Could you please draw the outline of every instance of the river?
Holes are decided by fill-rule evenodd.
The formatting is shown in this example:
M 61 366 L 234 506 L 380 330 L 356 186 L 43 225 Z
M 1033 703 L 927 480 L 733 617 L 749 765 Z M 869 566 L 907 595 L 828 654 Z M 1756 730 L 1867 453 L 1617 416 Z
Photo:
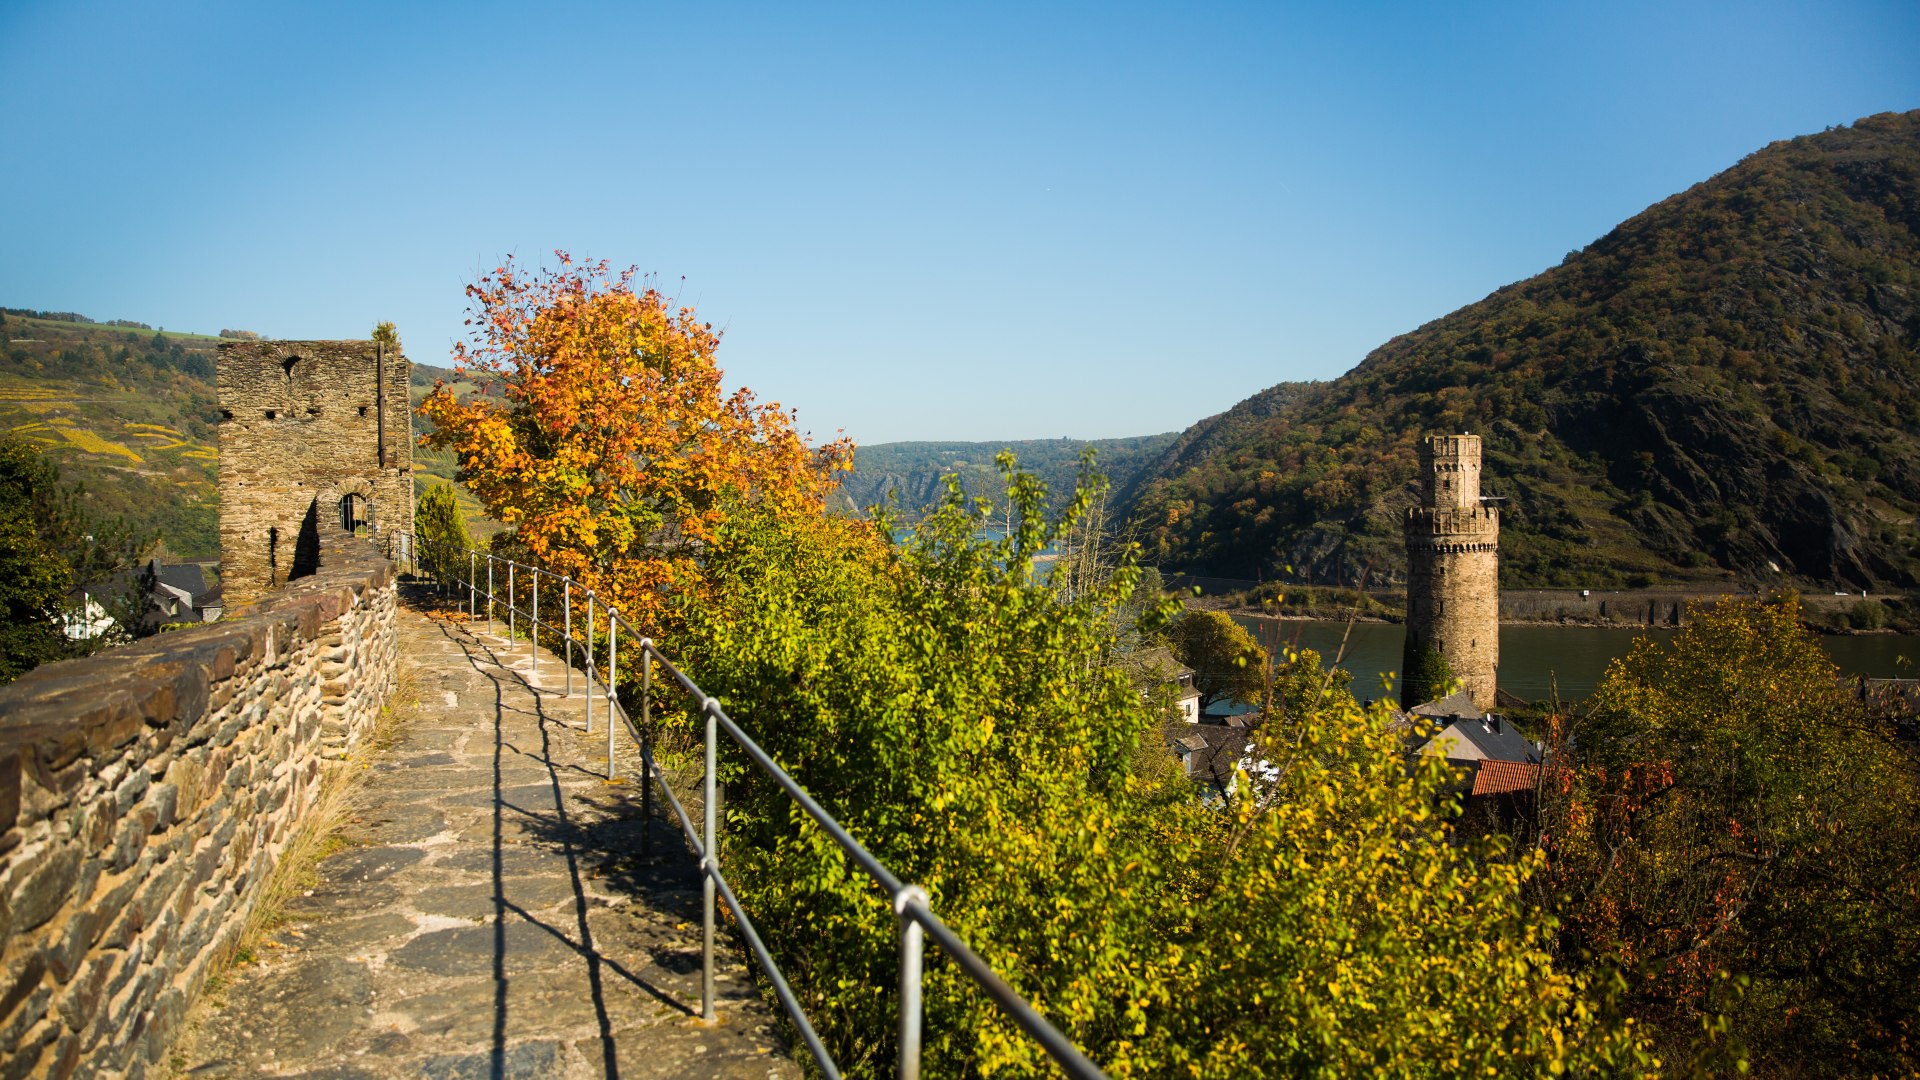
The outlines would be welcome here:
M 1622 629 L 1574 626 L 1502 625 L 1500 632 L 1499 687 L 1531 701 L 1548 697 L 1556 683 L 1561 700 L 1576 703 L 1591 694 L 1610 661 L 1625 654 L 1634 638 L 1646 633 L 1665 640 L 1675 629 Z M 1920 636 L 1877 634 L 1821 636 L 1820 642 L 1844 674 L 1862 674 L 1872 677 L 1920 677 Z M 1381 673 L 1400 671 L 1405 628 L 1400 624 L 1355 622 L 1340 666 L 1354 673 L 1353 693 L 1363 701 L 1384 695 Z M 1315 649 L 1328 663 L 1339 651 L 1347 623 L 1301 620 L 1274 620 L 1235 616 L 1263 644 Z

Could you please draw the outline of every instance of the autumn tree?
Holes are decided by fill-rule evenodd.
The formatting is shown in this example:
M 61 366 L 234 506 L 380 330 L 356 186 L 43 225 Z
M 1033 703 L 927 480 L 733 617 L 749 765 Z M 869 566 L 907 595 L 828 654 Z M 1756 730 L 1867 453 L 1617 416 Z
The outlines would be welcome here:
M 1169 631 L 1174 650 L 1180 660 L 1195 671 L 1195 684 L 1201 695 L 1202 711 L 1222 702 L 1258 703 L 1266 683 L 1267 653 L 1249 633 L 1223 611 L 1188 611 L 1173 623 Z
M 1563 904 L 1568 950 L 1618 967 L 1627 980 L 1633 1009 L 1663 1035 L 1670 1058 L 1719 1068 L 1745 1051 L 1762 1074 L 1907 1074 L 1920 1067 L 1920 829 L 1920 788 L 1912 761 L 1841 686 L 1836 671 L 1790 599 L 1768 604 L 1736 599 L 1689 612 L 1689 625 L 1666 644 L 1645 637 L 1610 667 L 1577 727 L 1554 733 L 1560 769 L 1547 791 L 1540 828 L 1552 869 L 1536 882 L 1542 902 Z
M 461 480 L 495 518 L 512 527 L 512 542 L 533 561 L 582 581 L 643 627 L 658 628 L 667 610 L 667 594 L 696 575 L 696 556 L 732 511 L 750 505 L 782 512 L 818 513 L 835 472 L 846 467 L 852 446 L 845 439 L 814 450 L 795 428 L 792 415 L 742 389 L 725 394 L 714 355 L 721 336 L 692 310 L 637 282 L 635 270 L 612 273 L 605 262 L 576 264 L 563 252 L 557 269 L 526 270 L 510 261 L 469 287 L 471 340 L 454 348 L 455 369 L 490 386 L 463 401 L 439 385 L 419 411 L 435 425 L 424 442 L 455 452 Z

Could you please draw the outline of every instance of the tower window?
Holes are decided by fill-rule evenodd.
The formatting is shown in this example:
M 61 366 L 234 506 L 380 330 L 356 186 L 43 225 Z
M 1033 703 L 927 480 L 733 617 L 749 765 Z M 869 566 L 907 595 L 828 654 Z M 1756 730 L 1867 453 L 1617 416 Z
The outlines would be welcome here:
M 227 409 L 220 410 L 222 420 L 230 420 L 234 418 L 234 415 L 232 411 Z
M 367 417 L 369 410 L 369 406 L 358 406 L 358 415 L 363 418 Z
M 271 420 L 277 418 L 277 411 L 270 409 L 264 411 L 265 418 Z

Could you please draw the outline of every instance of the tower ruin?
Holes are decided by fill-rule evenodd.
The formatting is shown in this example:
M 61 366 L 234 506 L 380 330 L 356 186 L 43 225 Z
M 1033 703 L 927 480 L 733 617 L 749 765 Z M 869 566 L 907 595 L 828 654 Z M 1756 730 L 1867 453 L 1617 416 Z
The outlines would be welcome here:
M 1420 452 L 1421 502 L 1409 510 L 1405 530 L 1409 567 L 1406 636 L 1402 675 L 1403 704 L 1412 707 L 1445 693 L 1445 686 L 1433 685 L 1433 653 L 1444 659 L 1452 674 L 1470 694 L 1477 709 L 1491 709 L 1495 703 L 1499 637 L 1498 550 L 1499 510 L 1483 503 L 1480 492 L 1481 438 L 1475 434 L 1431 436 L 1423 441 Z
M 222 589 L 228 611 L 313 569 L 317 558 L 317 516 L 334 515 L 346 529 L 364 528 L 376 536 L 388 528 L 410 529 L 414 518 L 408 362 L 398 345 L 369 341 L 241 341 L 219 345 L 217 391 L 221 411 L 219 477 Z

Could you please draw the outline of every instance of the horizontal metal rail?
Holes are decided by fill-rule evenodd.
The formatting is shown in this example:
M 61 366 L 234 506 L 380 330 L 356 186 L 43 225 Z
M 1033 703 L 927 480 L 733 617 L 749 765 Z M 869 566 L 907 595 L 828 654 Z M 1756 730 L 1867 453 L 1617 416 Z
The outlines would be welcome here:
M 932 911 L 925 889 L 902 881 L 861 844 L 730 717 L 718 701 L 706 693 L 615 608 L 570 577 L 473 549 L 421 543 L 411 532 L 386 532 L 389 556 L 415 575 L 432 578 L 442 591 L 466 589 L 470 620 L 479 621 L 483 610 L 489 627 L 504 605 L 511 652 L 523 617 L 536 675 L 540 630 L 558 635 L 563 644 L 567 698 L 572 695 L 576 645 L 586 685 L 586 727 L 593 733 L 593 700 L 603 692 L 607 717 L 607 778 L 617 779 L 615 731 L 625 729 L 642 757 L 643 816 L 650 821 L 652 792 L 657 786 L 699 862 L 703 883 L 702 1018 L 715 1020 L 714 966 L 716 901 L 725 904 L 749 949 L 824 1076 L 837 1080 L 841 1074 L 722 871 L 719 860 L 716 765 L 718 736 L 723 732 L 885 892 L 893 907 L 901 956 L 898 1077 L 919 1080 L 922 1042 L 923 935 L 944 952 L 1017 1024 L 1035 1040 L 1065 1074 L 1078 1080 L 1105 1080 L 1104 1073 Z M 653 756 L 648 727 L 655 666 L 692 698 L 705 722 L 703 825 L 699 833 Z M 618 698 L 619 636 L 624 629 L 639 649 L 641 724 L 635 725 Z M 538 616 L 541 581 L 561 591 L 564 616 L 559 626 Z M 583 641 L 576 639 L 573 613 L 583 594 L 587 609 Z M 502 573 L 507 584 L 503 606 L 495 590 Z M 600 644 L 606 651 L 605 679 L 597 665 Z M 596 624 L 604 620 L 604 635 L 596 642 Z M 642 845 L 650 842 L 650 826 L 642 830 Z

